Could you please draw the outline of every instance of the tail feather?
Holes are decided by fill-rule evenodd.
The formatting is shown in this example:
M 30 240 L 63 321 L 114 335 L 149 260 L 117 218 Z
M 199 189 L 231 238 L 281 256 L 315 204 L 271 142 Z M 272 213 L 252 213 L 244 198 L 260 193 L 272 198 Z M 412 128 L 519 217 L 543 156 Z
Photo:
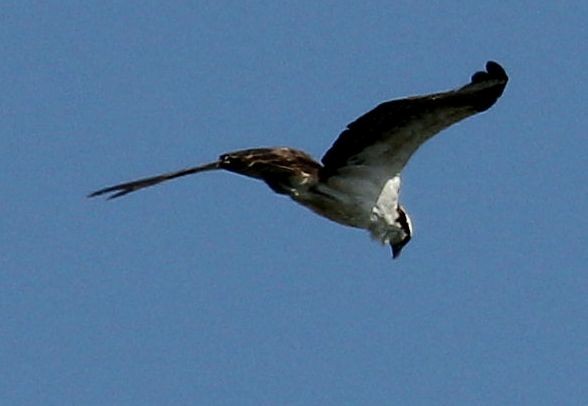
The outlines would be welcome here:
M 201 172 L 220 169 L 220 162 L 218 161 L 217 161 L 203 165 L 184 169 L 177 171 L 137 180 L 107 187 L 96 191 L 89 194 L 88 197 L 95 197 L 107 194 L 111 194 L 106 199 L 112 199 L 124 196 L 129 193 L 173 179 Z

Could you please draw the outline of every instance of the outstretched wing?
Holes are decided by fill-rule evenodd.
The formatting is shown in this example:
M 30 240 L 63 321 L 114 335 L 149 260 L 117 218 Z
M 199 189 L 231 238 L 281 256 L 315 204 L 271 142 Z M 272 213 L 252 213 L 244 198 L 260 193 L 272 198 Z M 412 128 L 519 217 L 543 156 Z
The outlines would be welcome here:
M 321 165 L 304 152 L 286 147 L 276 147 L 272 148 L 256 148 L 243 150 L 222 154 L 217 161 L 202 165 L 140 179 L 111 186 L 90 193 L 87 197 L 94 197 L 108 194 L 108 199 L 114 199 L 142 189 L 149 187 L 174 179 L 202 172 L 221 169 L 262 180 L 274 191 L 281 194 L 295 194 L 299 186 L 316 182 Z
M 385 102 L 348 125 L 322 159 L 324 166 L 320 176 L 325 180 L 332 176 L 340 175 L 358 170 L 363 173 L 368 171 L 382 177 L 376 183 L 383 185 L 386 180 L 399 174 L 413 153 L 427 140 L 442 130 L 461 120 L 490 108 L 502 94 L 508 80 L 505 70 L 498 63 L 489 61 L 486 65 L 486 71 L 475 72 L 469 84 L 455 90 L 439 93 Z
M 150 177 L 144 178 L 107 187 L 96 191 L 89 194 L 88 197 L 95 197 L 103 195 L 110 195 L 106 198 L 111 199 L 121 197 L 129 193 L 167 181 L 177 178 L 205 171 L 220 169 L 220 161 L 215 162 L 199 166 L 183 169 L 178 171 L 170 172 Z

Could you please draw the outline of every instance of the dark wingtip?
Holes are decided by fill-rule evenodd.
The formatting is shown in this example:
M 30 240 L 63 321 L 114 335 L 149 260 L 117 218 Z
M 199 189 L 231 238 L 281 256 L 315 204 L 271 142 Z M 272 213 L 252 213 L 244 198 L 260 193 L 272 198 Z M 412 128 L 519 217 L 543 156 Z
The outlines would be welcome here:
M 113 199 L 121 197 L 133 191 L 131 190 L 125 190 L 114 194 L 107 197 L 107 200 L 113 200 Z
M 103 190 L 99 190 L 94 192 L 93 192 L 86 195 L 87 198 L 92 198 L 97 197 L 105 193 L 107 193 Z
M 479 83 L 484 82 L 490 80 L 495 80 L 502 81 L 506 83 L 508 81 L 508 77 L 505 70 L 501 65 L 494 61 L 488 61 L 485 66 L 486 71 L 479 71 L 473 74 L 471 78 L 471 83 Z
M 136 189 L 132 188 L 114 187 L 110 187 L 108 188 L 102 189 L 91 193 L 86 196 L 88 198 L 92 198 L 101 196 L 105 195 L 109 193 L 114 193 L 106 197 L 106 200 L 110 200 L 118 198 L 128 194 L 134 191 Z
M 110 187 L 98 190 L 91 193 L 86 196 L 88 198 L 92 198 L 104 195 L 108 193 L 110 193 L 120 189 L 121 188 L 115 187 Z M 121 196 L 127 193 L 129 193 L 129 191 L 125 190 L 120 192 L 119 192 L 107 197 L 108 200 Z
M 496 80 L 507 83 L 508 79 L 505 69 L 496 62 L 492 61 L 488 61 L 486 64 L 486 70 L 477 72 L 472 75 L 472 83 L 477 83 L 484 82 L 490 80 Z
M 488 61 L 486 64 L 486 70 L 491 77 L 494 78 L 501 80 L 507 81 L 508 79 L 508 75 L 507 75 L 505 70 L 501 65 L 494 61 Z
M 470 83 L 462 88 L 460 89 L 472 89 L 477 98 L 473 103 L 473 107 L 479 112 L 484 111 L 491 107 L 502 94 L 508 81 L 508 77 L 506 71 L 501 65 L 494 61 L 488 61 L 485 66 L 486 70 L 477 72 L 472 75 Z
M 215 161 L 215 162 L 193 167 L 186 168 L 178 171 L 166 173 L 159 175 L 140 179 L 104 188 L 91 193 L 86 197 L 91 198 L 107 194 L 111 194 L 106 200 L 110 200 L 127 195 L 132 192 L 148 187 L 153 186 L 166 181 L 184 176 L 206 171 L 220 169 L 220 161 Z
M 95 191 L 87 195 L 87 198 L 91 198 L 98 197 L 108 194 L 113 193 L 105 198 L 108 200 L 111 200 L 125 195 L 137 189 L 133 188 L 126 184 L 121 184 L 123 185 L 118 185 L 105 188 Z
M 471 80 L 472 83 L 479 83 L 487 80 L 489 77 L 488 73 L 484 71 L 478 71 L 472 75 Z

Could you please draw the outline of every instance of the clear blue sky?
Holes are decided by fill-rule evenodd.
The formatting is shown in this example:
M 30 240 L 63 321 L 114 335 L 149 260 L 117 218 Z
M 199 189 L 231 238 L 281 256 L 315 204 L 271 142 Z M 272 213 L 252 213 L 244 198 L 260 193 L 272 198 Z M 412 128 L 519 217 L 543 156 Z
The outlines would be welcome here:
M 5 1 L 0 12 L 0 112 L 0 312 L 0 397 L 4 404 L 192 404 L 222 405 L 461 404 L 588 404 L 588 158 L 586 101 L 588 62 L 586 54 L 588 10 L 587 2 L 521 2 L 337 1 L 62 2 Z M 367 233 L 333 224 L 276 195 L 259 182 L 227 173 L 210 173 L 174 182 L 112 202 L 85 199 L 87 193 L 103 186 L 213 160 L 221 153 L 246 147 L 291 145 L 320 157 L 346 124 L 384 100 L 448 89 L 463 84 L 491 58 L 505 66 L 511 78 L 503 97 L 490 111 L 459 124 L 422 147 L 405 170 L 402 199 L 413 219 L 416 234 L 398 261 L 391 261 L 389 249 L 371 241 Z

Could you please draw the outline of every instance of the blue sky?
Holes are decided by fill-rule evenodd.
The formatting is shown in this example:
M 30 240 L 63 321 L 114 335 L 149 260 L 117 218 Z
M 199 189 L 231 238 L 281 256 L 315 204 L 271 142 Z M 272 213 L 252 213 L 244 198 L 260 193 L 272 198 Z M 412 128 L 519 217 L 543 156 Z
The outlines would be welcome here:
M 406 2 L 231 2 L 5 2 L 1 10 L 0 223 L 0 396 L 6 404 L 216 404 L 220 405 L 463 404 L 584 404 L 588 403 L 587 142 L 586 104 L 588 60 L 586 53 L 588 6 L 586 2 Z M 367 233 L 333 224 L 274 194 L 259 182 L 226 173 L 206 173 L 109 202 L 85 199 L 86 193 L 106 185 L 213 160 L 222 152 L 257 146 L 291 145 L 321 157 L 345 125 L 384 100 L 449 89 L 463 84 L 491 58 L 505 66 L 511 79 L 502 99 L 488 112 L 458 124 L 422 147 L 404 172 L 402 199 L 413 219 L 416 234 L 398 261 L 391 261 L 389 249 L 371 241 Z

